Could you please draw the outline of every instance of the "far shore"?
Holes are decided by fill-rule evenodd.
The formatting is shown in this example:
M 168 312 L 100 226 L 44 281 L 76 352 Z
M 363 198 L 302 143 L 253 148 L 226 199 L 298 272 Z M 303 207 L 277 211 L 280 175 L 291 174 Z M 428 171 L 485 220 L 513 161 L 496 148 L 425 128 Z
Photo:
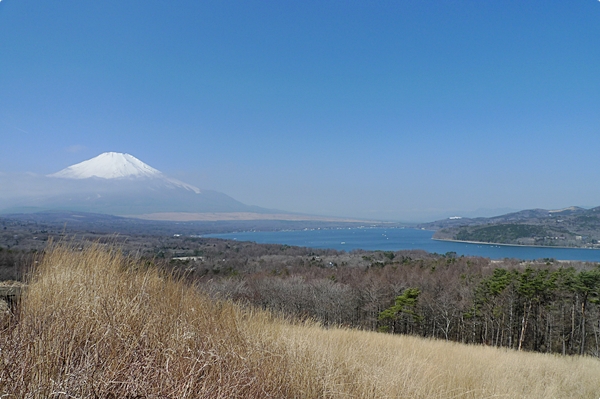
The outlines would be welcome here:
M 596 250 L 600 249 L 600 248 L 578 247 L 556 246 L 533 245 L 513 244 L 500 243 L 488 242 L 470 241 L 462 240 L 446 239 L 438 238 L 432 238 L 432 240 L 453 242 L 462 243 L 476 244 L 505 246 L 518 247 L 543 248 L 571 249 L 581 249 Z
M 126 215 L 126 217 L 146 220 L 161 221 L 191 222 L 194 221 L 257 221 L 261 220 L 280 221 L 306 221 L 319 222 L 342 223 L 385 223 L 375 221 L 347 218 L 328 217 L 320 216 L 298 214 L 272 213 L 236 212 L 201 212 L 197 213 L 189 212 L 165 212 L 161 213 L 156 213 L 136 215 Z

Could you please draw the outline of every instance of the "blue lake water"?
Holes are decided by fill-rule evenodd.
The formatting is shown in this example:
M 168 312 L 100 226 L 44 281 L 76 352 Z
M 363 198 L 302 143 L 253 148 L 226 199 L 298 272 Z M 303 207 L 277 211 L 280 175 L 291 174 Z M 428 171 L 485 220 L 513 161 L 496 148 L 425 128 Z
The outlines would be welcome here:
M 205 235 L 209 237 L 264 243 L 283 244 L 316 248 L 328 248 L 349 251 L 356 249 L 393 251 L 411 249 L 421 249 L 431 253 L 444 254 L 448 252 L 455 252 L 459 255 L 484 257 L 495 259 L 513 258 L 527 260 L 550 258 L 561 260 L 571 260 L 600 262 L 600 250 L 587 249 L 548 248 L 492 245 L 494 244 L 474 244 L 432 240 L 433 232 L 424 230 L 395 228 L 352 228 L 348 229 L 324 229 L 293 231 L 279 231 L 263 232 L 255 231 Z

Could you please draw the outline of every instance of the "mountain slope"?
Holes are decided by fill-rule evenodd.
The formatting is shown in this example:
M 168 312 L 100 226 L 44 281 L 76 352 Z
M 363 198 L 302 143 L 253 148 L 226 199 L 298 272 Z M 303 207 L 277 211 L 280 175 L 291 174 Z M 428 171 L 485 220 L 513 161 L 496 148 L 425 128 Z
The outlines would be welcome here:
M 13 212 L 48 210 L 67 210 L 118 215 L 134 215 L 173 212 L 203 213 L 208 212 L 239 212 L 272 213 L 272 211 L 259 207 L 246 205 L 220 192 L 200 189 L 194 186 L 169 177 L 131 155 L 112 152 L 108 152 L 69 167 L 47 176 L 21 175 L 17 178 L 0 179 L 3 190 L 0 194 L 0 208 L 4 213 Z
M 68 167 L 56 173 L 49 175 L 51 177 L 79 179 L 84 179 L 94 177 L 109 179 L 131 177 L 161 177 L 162 173 L 129 154 L 118 153 L 114 152 L 106 152 L 96 157 Z
M 490 218 L 463 219 L 453 218 L 420 225 L 421 228 L 436 230 L 434 238 L 439 239 L 522 245 L 600 248 L 600 207 L 589 209 L 577 207 L 570 207 L 557 210 L 531 209 Z
M 146 164 L 130 154 L 111 152 L 106 152 L 96 157 L 68 167 L 60 171 L 47 176 L 49 177 L 71 179 L 82 179 L 99 178 L 109 180 L 119 180 L 126 179 L 130 180 L 153 179 L 167 183 L 174 186 L 181 187 L 199 194 L 201 190 L 196 187 L 168 177 L 158 170 Z

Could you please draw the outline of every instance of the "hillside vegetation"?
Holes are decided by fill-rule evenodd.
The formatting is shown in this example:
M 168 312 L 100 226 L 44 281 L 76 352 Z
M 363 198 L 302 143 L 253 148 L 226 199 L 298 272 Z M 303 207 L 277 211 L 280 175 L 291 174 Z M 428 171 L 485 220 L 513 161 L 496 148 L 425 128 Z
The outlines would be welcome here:
M 5 398 L 421 398 L 596 398 L 600 389 L 600 361 L 585 357 L 567 357 L 511 351 L 402 336 L 335 328 L 325 329 L 314 323 L 284 320 L 267 312 L 211 300 L 196 289 L 156 269 L 122 256 L 119 251 L 102 249 L 98 246 L 76 251 L 64 246 L 56 246 L 47 252 L 31 276 L 28 289 L 15 316 L 6 316 L 0 340 L 0 391 Z
M 600 248 L 600 207 L 589 209 L 570 207 L 560 210 L 554 210 L 532 209 L 489 218 L 452 218 L 420 225 L 420 227 L 435 230 L 434 239 L 452 240 L 519 245 L 528 245 L 562 247 Z
M 524 262 L 509 259 L 497 260 L 475 257 L 457 257 L 455 253 L 431 254 L 421 251 L 340 251 L 179 236 L 112 236 L 91 234 L 71 242 L 79 248 L 88 248 L 95 241 L 109 246 L 118 243 L 120 250 L 182 275 L 216 300 L 229 300 L 286 315 L 298 319 L 316 319 L 326 327 L 342 325 L 362 330 L 383 331 L 476 344 L 567 355 L 579 354 L 600 357 L 600 267 L 597 263 L 575 262 L 558 262 L 552 259 Z M 36 254 L 25 249 L 3 249 L 0 245 L 0 275 L 9 280 L 20 279 Z

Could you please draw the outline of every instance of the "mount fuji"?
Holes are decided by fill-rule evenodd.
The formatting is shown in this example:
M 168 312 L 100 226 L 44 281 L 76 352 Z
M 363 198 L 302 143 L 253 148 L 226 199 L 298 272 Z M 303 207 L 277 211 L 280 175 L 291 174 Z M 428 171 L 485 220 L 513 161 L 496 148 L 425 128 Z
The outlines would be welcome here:
M 198 188 L 175 179 L 169 178 L 162 173 L 129 154 L 113 152 L 106 152 L 96 157 L 68 167 L 60 171 L 47 176 L 50 177 L 72 179 L 87 179 L 91 178 L 112 179 L 156 179 L 161 181 L 168 185 L 179 187 L 199 194 L 202 192 Z
M 236 213 L 269 215 L 277 212 L 254 206 L 246 205 L 218 191 L 204 190 L 170 177 L 129 154 L 113 152 L 106 152 L 95 157 L 46 176 L 26 174 L 17 177 L 0 174 L 0 209 L 4 213 L 10 213 L 55 210 L 62 210 L 98 213 L 123 216 L 160 215 L 160 219 L 169 220 L 165 215 L 180 215 L 175 220 L 183 220 L 182 215 Z
M 108 179 L 116 178 L 137 177 L 162 177 L 162 173 L 139 160 L 132 155 L 114 152 L 106 152 L 96 157 L 68 167 L 56 173 L 49 175 L 52 177 L 82 179 L 96 177 Z

